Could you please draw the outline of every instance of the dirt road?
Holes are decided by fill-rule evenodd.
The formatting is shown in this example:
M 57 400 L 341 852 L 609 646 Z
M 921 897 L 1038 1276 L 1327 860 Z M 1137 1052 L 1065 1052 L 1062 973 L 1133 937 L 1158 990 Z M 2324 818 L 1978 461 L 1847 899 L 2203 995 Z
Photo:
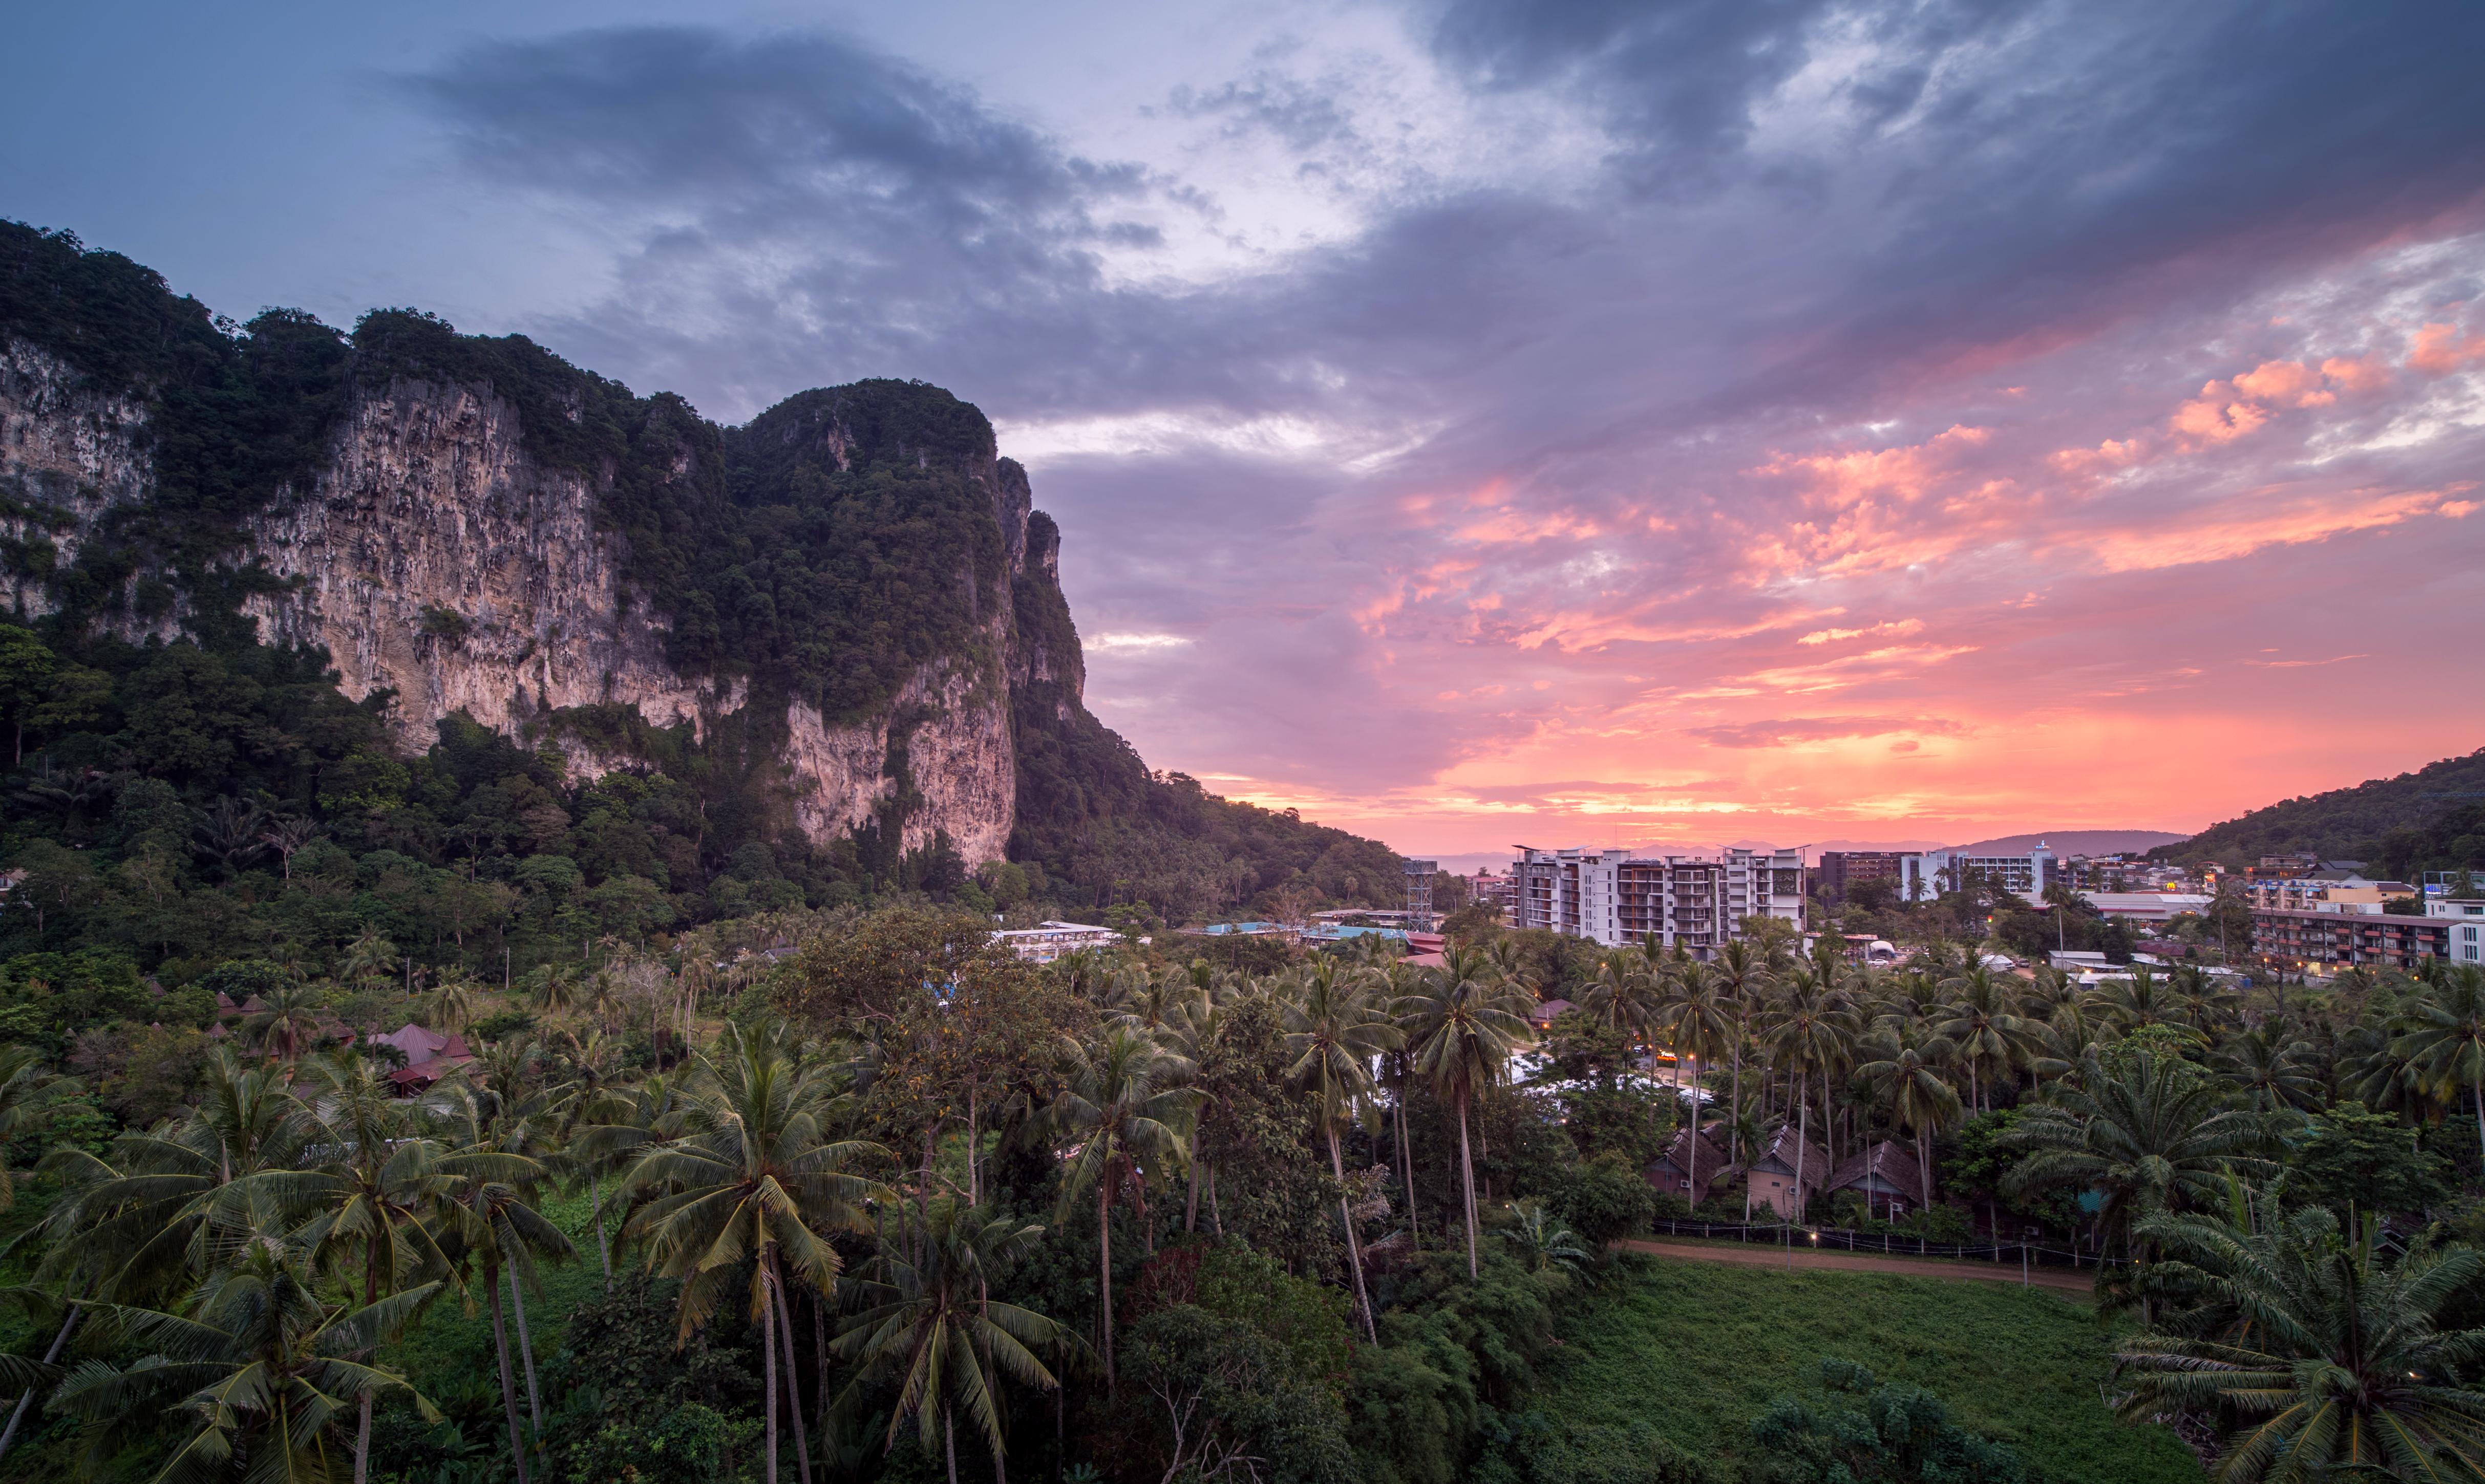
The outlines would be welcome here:
M 1794 1269 L 1885 1273 L 1936 1280 L 2020 1283 L 2023 1275 L 2017 1262 L 1999 1265 L 1965 1261 L 1936 1260 L 1798 1248 L 1791 1255 Z M 1627 1250 L 1670 1259 L 1720 1262 L 1743 1266 L 1787 1268 L 1789 1254 L 1776 1247 L 1709 1245 L 1651 1240 L 1630 1240 L 1618 1244 Z M 2088 1295 L 2093 1290 L 2093 1275 L 2038 1267 L 2026 1274 L 2029 1284 L 2066 1294 Z

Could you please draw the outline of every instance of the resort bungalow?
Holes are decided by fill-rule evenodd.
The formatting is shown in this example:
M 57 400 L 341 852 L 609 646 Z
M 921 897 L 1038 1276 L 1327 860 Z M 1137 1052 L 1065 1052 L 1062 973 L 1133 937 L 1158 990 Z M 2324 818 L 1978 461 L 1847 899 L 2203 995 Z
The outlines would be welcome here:
M 1650 1162 L 1644 1173 L 1649 1183 L 1660 1194 L 1679 1196 L 1696 1205 L 1703 1197 L 1692 1193 L 1689 1169 L 1692 1133 L 1679 1130 L 1665 1151 Z M 1703 1186 L 1714 1189 L 1718 1175 L 1727 1169 L 1730 1162 L 1726 1149 L 1711 1137 L 1701 1135 L 1697 1169 Z
M 1751 1205 L 1767 1208 L 1784 1220 L 1800 1221 L 1809 1200 L 1821 1191 L 1830 1174 L 1829 1158 L 1820 1147 L 1804 1143 L 1792 1126 L 1783 1126 L 1748 1165 L 1735 1167 L 1727 1176 L 1727 1184 L 1747 1180 Z
M 1844 1190 L 1856 1190 L 1864 1196 L 1871 1216 L 1894 1221 L 1925 1204 L 1921 1169 L 1913 1149 L 1895 1141 L 1883 1140 L 1845 1160 L 1829 1180 L 1826 1193 L 1833 1197 Z

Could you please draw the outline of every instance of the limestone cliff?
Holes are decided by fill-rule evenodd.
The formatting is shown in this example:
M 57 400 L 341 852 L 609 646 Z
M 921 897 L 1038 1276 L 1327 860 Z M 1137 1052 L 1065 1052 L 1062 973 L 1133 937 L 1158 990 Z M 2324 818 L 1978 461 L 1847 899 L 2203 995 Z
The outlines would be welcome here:
M 616 468 L 567 468 L 540 457 L 518 407 L 487 384 L 400 375 L 369 379 L 354 388 L 314 472 L 250 514 L 230 562 L 273 576 L 240 604 L 266 642 L 324 648 L 348 698 L 393 693 L 392 725 L 410 751 L 428 746 L 442 718 L 457 713 L 520 739 L 554 738 L 581 776 L 628 763 L 558 723 L 564 711 L 617 707 L 659 728 L 688 725 L 696 739 L 751 706 L 772 707 L 759 735 L 776 737 L 792 818 L 816 844 L 846 836 L 903 796 L 901 845 L 912 851 L 945 834 L 969 864 L 1001 857 L 1011 837 L 1017 794 L 1009 686 L 1015 585 L 1025 577 L 1030 492 L 1016 465 L 970 445 L 959 472 L 989 510 L 999 561 L 953 575 L 968 642 L 916 661 L 879 703 L 831 715 L 817 699 L 763 683 L 731 663 L 687 668 L 670 655 L 672 618 L 631 572 L 633 551 L 607 509 Z M 56 355 L 13 337 L 0 356 L 0 532 L 16 553 L 0 592 L 27 615 L 54 608 L 46 580 L 115 509 L 141 505 L 153 491 L 146 401 L 98 390 Z M 847 470 L 864 437 L 823 405 L 765 425 L 765 435 Z M 659 478 L 692 483 L 723 445 L 687 438 L 661 451 Z M 130 637 L 174 634 L 187 601 L 157 622 L 118 608 L 105 621 Z M 1034 580 L 1054 581 L 1049 546 Z

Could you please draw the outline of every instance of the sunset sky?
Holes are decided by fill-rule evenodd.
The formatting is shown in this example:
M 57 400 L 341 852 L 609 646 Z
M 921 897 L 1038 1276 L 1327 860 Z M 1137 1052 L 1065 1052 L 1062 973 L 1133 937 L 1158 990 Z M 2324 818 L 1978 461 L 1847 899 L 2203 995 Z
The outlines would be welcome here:
M 2359 782 L 2485 744 L 2485 9 L 2471 5 L 1603 3 L 791 6 L 456 3 L 417 7 L 61 5 L 14 17 L 0 99 L 0 212 L 130 254 L 229 314 L 297 304 L 341 324 L 380 303 L 429 307 L 473 332 L 523 331 L 581 364 L 737 422 L 797 389 L 881 374 L 930 379 L 983 407 L 1064 529 L 1063 576 L 1089 652 L 1091 706 L 1157 766 L 1430 853 L 1622 840 L 1963 840 L 2025 829 L 2194 828 L 2279 797 Z

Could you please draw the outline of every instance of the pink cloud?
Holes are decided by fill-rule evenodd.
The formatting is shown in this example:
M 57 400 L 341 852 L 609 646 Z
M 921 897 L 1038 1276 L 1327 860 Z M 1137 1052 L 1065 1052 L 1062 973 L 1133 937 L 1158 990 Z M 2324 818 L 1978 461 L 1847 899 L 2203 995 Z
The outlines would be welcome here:
M 2434 322 L 2423 325 L 2415 337 L 2409 363 L 2410 368 L 2435 375 L 2450 374 L 2485 358 L 2485 334 L 2470 335 L 2462 339 L 2455 326 L 2445 323 Z
M 2237 391 L 2264 401 L 2288 401 L 2299 407 L 2326 406 L 2335 400 L 2335 393 L 2322 388 L 2322 374 L 2297 361 L 2265 361 L 2252 371 L 2232 378 Z
M 2322 373 L 2350 394 L 2377 391 L 2387 387 L 2391 379 L 2390 367 L 2385 357 L 2376 354 L 2359 358 L 2328 358 L 2321 364 Z
M 2230 400 L 2233 391 L 2225 381 L 2213 380 L 2204 385 L 2199 397 L 2182 403 L 2169 421 L 2171 431 L 2212 444 L 2227 443 L 2256 431 L 2269 419 L 2266 410 L 2249 400 Z

